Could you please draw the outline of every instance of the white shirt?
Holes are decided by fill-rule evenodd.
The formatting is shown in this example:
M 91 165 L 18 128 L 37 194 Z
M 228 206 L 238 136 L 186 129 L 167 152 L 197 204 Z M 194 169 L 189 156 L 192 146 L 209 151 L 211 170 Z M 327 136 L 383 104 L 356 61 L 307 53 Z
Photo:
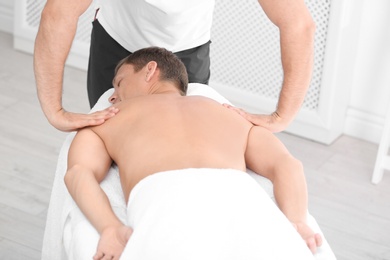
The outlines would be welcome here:
M 153 46 L 163 47 L 171 51 L 176 52 L 196 47 L 205 43 L 210 40 L 210 34 L 212 21 L 212 17 L 215 1 L 213 0 L 100 0 L 99 4 L 100 10 L 99 9 L 98 19 L 100 23 L 110 36 L 131 53 L 142 48 Z

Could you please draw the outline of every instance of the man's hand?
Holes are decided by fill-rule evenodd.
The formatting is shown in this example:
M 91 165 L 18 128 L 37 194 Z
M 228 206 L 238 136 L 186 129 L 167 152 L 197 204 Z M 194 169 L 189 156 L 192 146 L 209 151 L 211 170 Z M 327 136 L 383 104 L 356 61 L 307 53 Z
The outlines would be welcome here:
M 92 260 L 118 260 L 120 257 L 127 243 L 133 232 L 132 228 L 125 226 L 119 226 L 117 227 L 109 227 L 103 230 L 98 245 L 97 251 Z
M 289 122 L 285 120 L 276 112 L 273 113 L 269 115 L 264 115 L 252 114 L 248 113 L 242 109 L 232 106 L 228 104 L 224 104 L 222 105 L 238 113 L 239 114 L 254 125 L 260 126 L 265 128 L 274 133 L 283 131 L 288 126 Z
M 110 107 L 104 110 L 95 112 L 91 114 L 84 114 L 74 113 L 68 112 L 63 109 L 60 110 L 55 114 L 49 118 L 49 122 L 56 128 L 59 130 L 68 132 L 69 131 L 75 131 L 88 126 L 94 126 L 103 124 L 107 120 L 111 118 L 116 115 L 119 111 L 119 109 L 114 107 Z

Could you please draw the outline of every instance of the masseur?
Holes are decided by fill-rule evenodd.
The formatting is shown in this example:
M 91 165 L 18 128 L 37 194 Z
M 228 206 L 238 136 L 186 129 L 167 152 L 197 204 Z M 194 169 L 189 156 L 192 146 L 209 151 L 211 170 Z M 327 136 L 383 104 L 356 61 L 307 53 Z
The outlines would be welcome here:
M 113 161 L 118 165 L 121 182 L 125 198 L 129 198 L 130 193 L 144 178 L 161 175 L 163 171 L 184 170 L 178 175 L 185 176 L 185 169 L 210 169 L 210 178 L 217 169 L 231 169 L 247 177 L 246 168 L 262 174 L 273 182 L 276 201 L 279 207 L 300 234 L 313 253 L 321 243 L 321 236 L 313 232 L 306 223 L 307 205 L 307 195 L 304 175 L 301 163 L 292 157 L 280 141 L 267 129 L 252 124 L 233 111 L 208 98 L 197 96 L 185 96 L 188 81 L 185 67 L 175 55 L 164 49 L 155 47 L 138 50 L 119 63 L 114 81 L 115 93 L 109 98 L 114 104 L 117 115 L 101 125 L 82 129 L 77 133 L 70 147 L 68 159 L 68 168 L 65 179 L 68 190 L 82 211 L 101 236 L 95 259 L 103 259 L 103 255 L 119 257 L 133 231 L 137 232 L 137 226 L 130 228 L 121 223 L 114 214 L 104 192 L 100 188 L 99 184 L 105 177 Z M 192 196 L 198 196 L 204 192 L 202 186 L 191 185 L 195 190 Z M 224 188 L 223 177 L 215 190 L 216 197 Z M 227 203 L 222 201 L 215 205 L 217 211 Z M 248 239 L 264 236 L 260 230 Z M 244 218 L 236 220 L 240 223 L 248 221 L 249 213 Z M 276 245 L 285 238 L 283 234 L 279 234 Z M 235 208 L 234 203 L 228 200 L 230 211 Z M 180 211 L 181 207 L 170 199 L 171 203 Z M 254 207 L 262 209 L 262 203 L 256 202 Z M 262 250 L 270 245 L 255 245 Z M 163 218 L 158 211 L 152 214 L 159 218 Z M 192 245 L 197 250 L 204 250 L 198 245 Z M 179 193 L 173 197 L 178 198 L 186 195 Z M 259 222 L 262 215 L 268 214 L 260 211 Z M 238 238 L 234 243 L 246 241 Z M 175 226 L 170 226 L 171 233 L 175 230 Z M 203 185 L 210 185 L 207 178 Z M 129 215 L 141 213 L 129 211 Z M 245 205 L 245 201 L 241 201 L 238 205 Z M 197 219 L 191 226 L 199 224 Z M 196 198 L 196 204 L 189 207 L 195 207 L 199 202 Z M 248 195 L 247 199 L 256 199 Z M 272 221 L 264 225 L 272 225 Z M 167 252 L 174 249 L 166 248 Z M 163 184 L 159 181 L 157 187 Z M 144 200 L 140 203 L 148 203 Z
M 96 19 L 93 24 L 88 75 L 88 94 L 91 108 L 106 90 L 112 87 L 111 83 L 114 75 L 114 69 L 117 63 L 132 52 L 144 47 L 159 46 L 174 52 L 184 63 L 188 72 L 189 82 L 208 83 L 210 73 L 209 46 L 214 0 L 171 0 L 167 1 L 147 0 L 101 0 Z M 59 130 L 70 131 L 89 126 L 102 124 L 106 120 L 116 114 L 110 109 L 88 115 L 69 112 L 62 107 L 62 97 L 64 65 L 75 35 L 79 16 L 86 11 L 92 0 L 48 0 L 44 8 L 35 44 L 34 65 L 38 95 L 42 109 L 50 123 Z M 311 76 L 313 53 L 314 24 L 303 0 L 259 0 L 259 3 L 269 18 L 278 28 L 280 33 L 281 55 L 284 77 L 277 108 L 271 115 L 254 115 L 242 113 L 253 124 L 263 126 L 274 132 L 284 130 L 298 112 L 308 88 Z

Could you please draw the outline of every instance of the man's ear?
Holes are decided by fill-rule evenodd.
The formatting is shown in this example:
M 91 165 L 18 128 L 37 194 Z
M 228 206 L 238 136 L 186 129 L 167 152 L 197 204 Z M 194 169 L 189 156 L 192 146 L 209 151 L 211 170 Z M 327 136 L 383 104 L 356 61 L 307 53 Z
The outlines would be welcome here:
M 146 68 L 147 71 L 145 79 L 146 81 L 150 81 L 154 76 L 158 74 L 157 71 L 157 62 L 153 61 L 151 61 L 147 63 Z

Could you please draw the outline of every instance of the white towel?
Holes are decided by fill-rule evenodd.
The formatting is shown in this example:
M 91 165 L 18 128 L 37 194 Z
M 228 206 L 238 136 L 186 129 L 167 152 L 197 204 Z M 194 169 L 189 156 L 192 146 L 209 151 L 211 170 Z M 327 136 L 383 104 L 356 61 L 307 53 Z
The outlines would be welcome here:
M 67 169 L 67 156 L 69 147 L 74 137 L 75 133 L 70 133 L 65 140 L 60 152 L 57 165 L 47 217 L 42 250 L 42 260 L 83 259 L 81 256 L 87 251 L 96 248 L 96 241 L 92 237 L 84 236 L 79 240 L 76 235 L 89 229 L 93 234 L 93 229 L 85 218 L 78 209 L 67 190 L 64 183 L 63 179 Z M 122 221 L 126 224 L 126 207 L 119 179 L 118 169 L 114 166 L 110 168 L 107 178 L 100 184 L 106 193 L 115 212 Z M 188 90 L 188 95 L 200 95 L 212 98 L 221 103 L 228 103 L 230 102 L 208 86 L 200 84 L 190 84 Z M 324 243 L 316 255 L 317 260 L 325 259 L 330 260 L 336 259 L 324 237 Z M 272 184 L 266 179 L 252 172 L 248 171 L 250 175 L 256 179 L 271 198 L 273 197 Z M 103 109 L 109 106 L 108 98 L 113 92 L 112 88 L 102 95 L 98 102 L 91 111 L 92 112 Z M 309 215 L 309 225 L 317 232 L 322 233 L 318 225 L 313 217 Z M 90 247 L 87 246 L 88 242 Z
M 156 173 L 145 178 L 135 186 L 130 195 L 127 213 L 128 223 L 134 231 L 120 259 L 153 260 L 157 259 L 166 260 L 226 260 L 291 259 L 315 259 L 303 240 L 288 220 L 254 179 L 245 172 L 231 169 L 186 169 Z

